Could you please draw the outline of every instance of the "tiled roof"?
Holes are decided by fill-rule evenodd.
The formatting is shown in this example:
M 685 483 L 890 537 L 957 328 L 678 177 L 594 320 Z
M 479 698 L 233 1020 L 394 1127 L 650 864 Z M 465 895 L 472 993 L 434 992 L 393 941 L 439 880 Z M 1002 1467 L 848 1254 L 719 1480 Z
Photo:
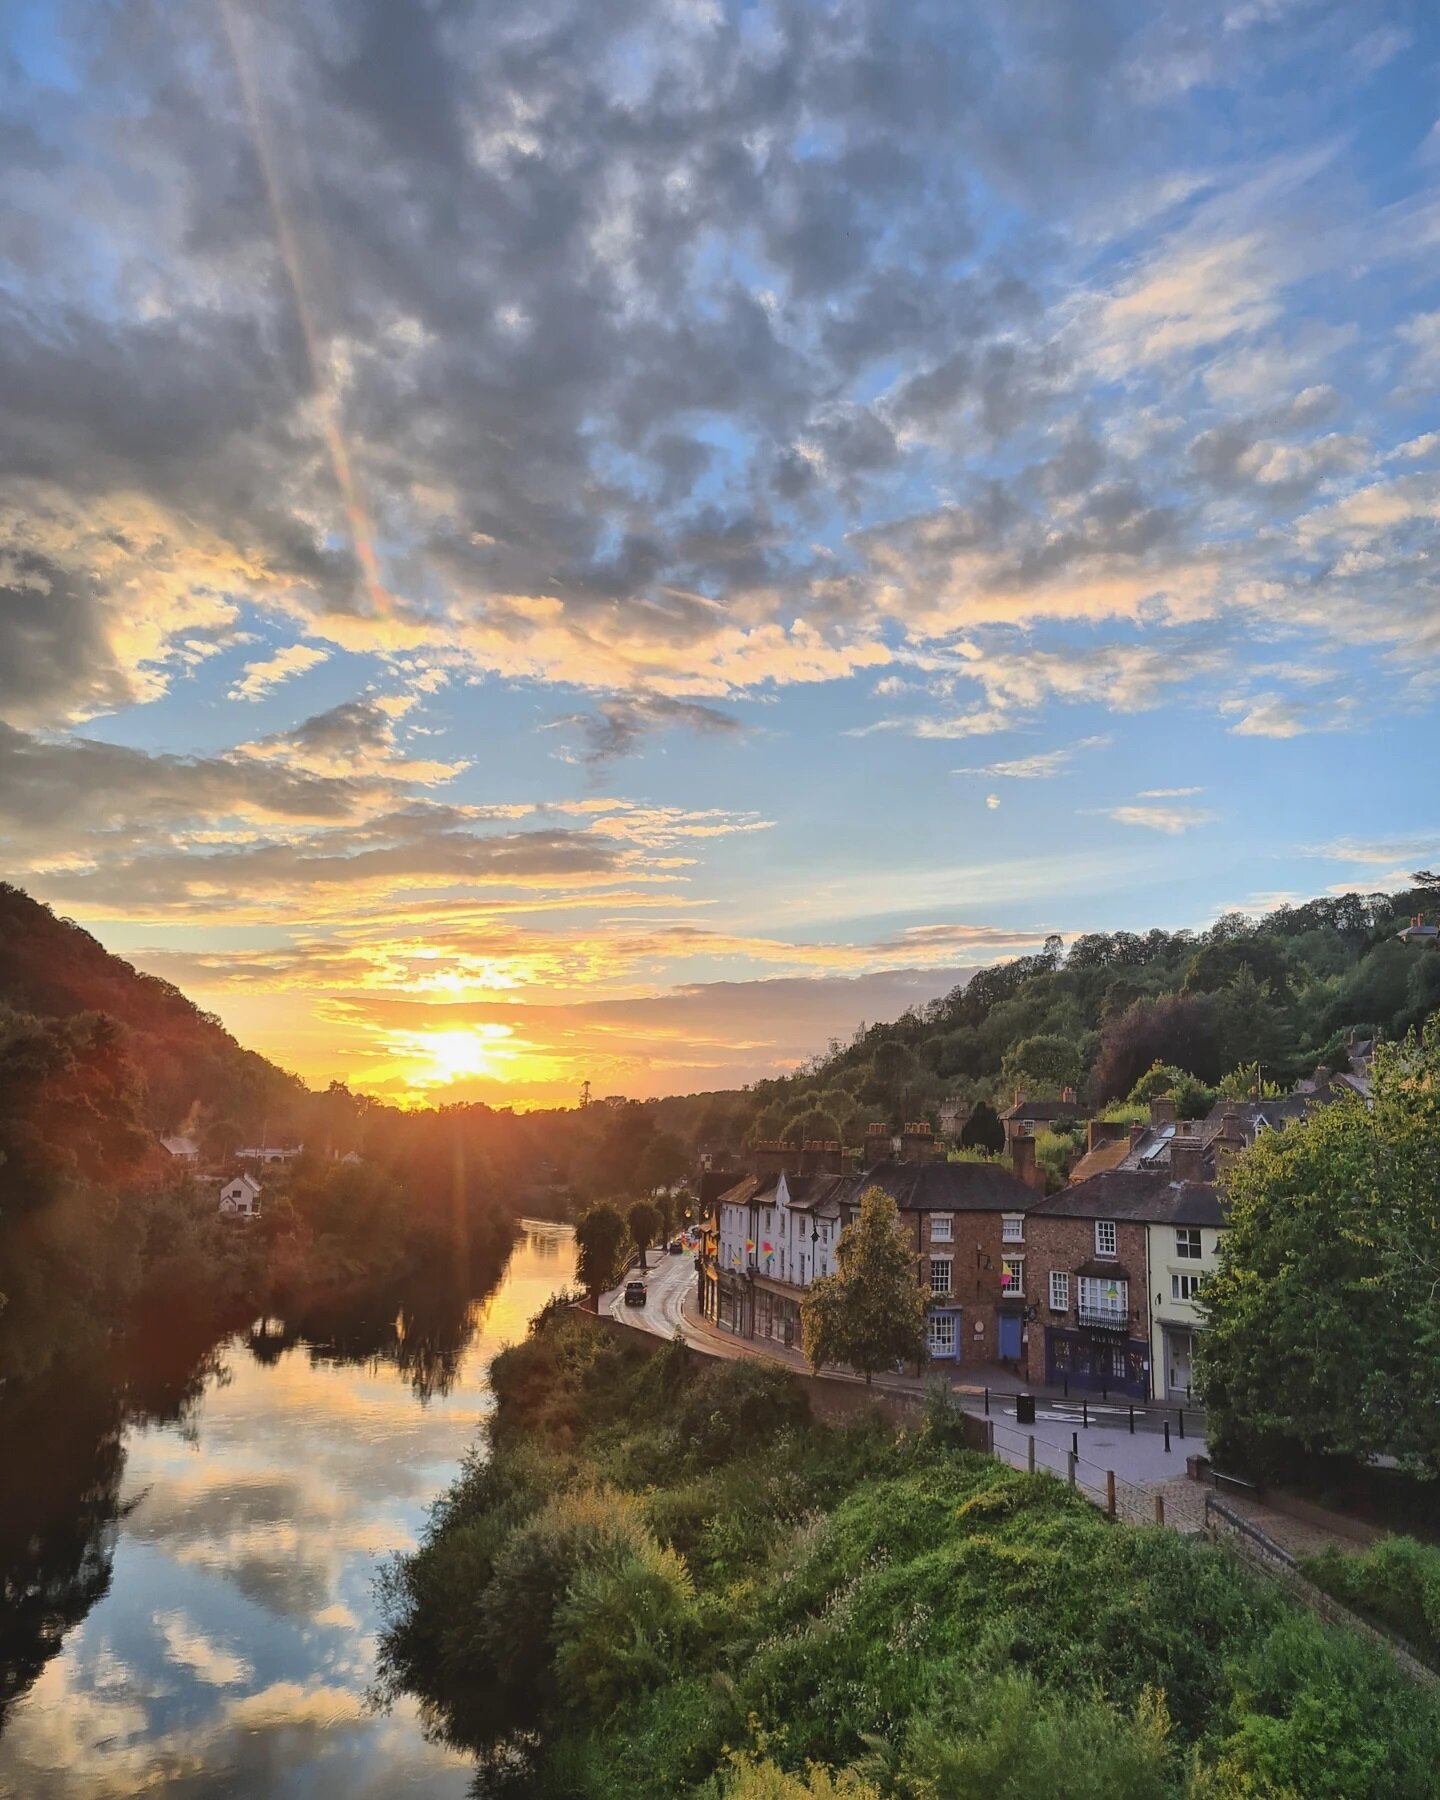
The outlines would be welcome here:
M 1208 1182 L 1172 1182 L 1167 1170 L 1117 1170 L 1105 1171 L 1073 1184 L 1046 1198 L 1037 1200 L 1030 1210 L 1035 1215 L 1221 1227 L 1226 1222 L 1215 1186 Z

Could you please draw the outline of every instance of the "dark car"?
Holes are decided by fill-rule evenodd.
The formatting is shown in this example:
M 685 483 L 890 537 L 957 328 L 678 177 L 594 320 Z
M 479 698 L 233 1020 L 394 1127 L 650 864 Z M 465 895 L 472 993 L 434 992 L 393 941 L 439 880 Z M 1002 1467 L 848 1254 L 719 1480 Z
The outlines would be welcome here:
M 624 1303 L 628 1306 L 644 1306 L 647 1301 L 647 1284 L 642 1280 L 637 1279 L 627 1282 L 624 1291 Z
M 674 1255 L 678 1255 L 683 1253 L 685 1247 L 681 1238 L 671 1240 L 667 1247 L 668 1254 Z

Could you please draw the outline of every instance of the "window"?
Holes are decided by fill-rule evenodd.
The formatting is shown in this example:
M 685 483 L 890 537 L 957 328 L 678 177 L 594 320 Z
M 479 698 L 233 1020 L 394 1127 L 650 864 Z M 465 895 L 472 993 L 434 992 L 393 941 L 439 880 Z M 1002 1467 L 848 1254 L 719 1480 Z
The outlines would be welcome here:
M 1202 1255 L 1201 1228 L 1189 1228 L 1177 1228 L 1175 1234 L 1176 1241 L 1175 1252 L 1177 1259 L 1200 1259 Z
M 1079 1277 L 1079 1315 L 1082 1324 L 1124 1325 L 1128 1318 L 1128 1282 L 1110 1278 Z
M 1024 1233 L 1024 1220 L 1023 1215 L 1013 1214 L 1002 1216 L 1002 1242 L 1013 1243 L 1023 1242 Z
M 1049 1306 L 1052 1311 L 1063 1313 L 1070 1311 L 1070 1277 L 1067 1271 L 1051 1271 L 1049 1277 Z
M 948 1257 L 932 1257 L 930 1261 L 930 1292 L 935 1295 L 949 1295 L 952 1291 L 952 1259 Z
M 933 1357 L 954 1357 L 956 1344 L 956 1318 L 954 1313 L 931 1314 L 927 1322 L 929 1351 Z
M 932 1242 L 953 1242 L 953 1216 L 949 1214 L 932 1214 L 930 1234 Z
M 1024 1294 L 1024 1258 L 1004 1257 L 1001 1263 L 1001 1294 L 1017 1296 Z
M 1117 1253 L 1117 1227 L 1113 1221 L 1096 1221 L 1094 1229 L 1095 1252 L 1097 1256 L 1114 1257 Z
M 1182 1301 L 1192 1301 L 1197 1295 L 1200 1288 L 1202 1277 L 1196 1274 L 1171 1274 L 1172 1299 Z

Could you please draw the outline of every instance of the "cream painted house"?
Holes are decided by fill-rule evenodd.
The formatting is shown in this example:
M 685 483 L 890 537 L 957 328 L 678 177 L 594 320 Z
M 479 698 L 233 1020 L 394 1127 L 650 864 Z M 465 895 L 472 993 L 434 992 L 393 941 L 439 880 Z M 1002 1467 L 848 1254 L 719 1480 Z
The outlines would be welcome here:
M 1148 1223 L 1148 1261 L 1151 1289 L 1151 1350 L 1154 1396 L 1179 1405 L 1192 1396 L 1194 1347 L 1205 1322 L 1195 1300 L 1202 1283 L 1218 1267 L 1218 1248 L 1223 1231 L 1217 1201 L 1206 1207 L 1192 1205 L 1185 1209 L 1186 1222 Z

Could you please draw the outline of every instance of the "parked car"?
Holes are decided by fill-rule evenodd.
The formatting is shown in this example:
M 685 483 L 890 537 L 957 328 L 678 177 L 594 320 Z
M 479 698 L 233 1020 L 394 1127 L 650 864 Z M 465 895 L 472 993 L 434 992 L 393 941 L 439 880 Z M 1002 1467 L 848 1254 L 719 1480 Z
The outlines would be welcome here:
M 647 1285 L 643 1280 L 635 1279 L 626 1283 L 624 1291 L 624 1303 L 628 1306 L 644 1306 L 647 1301 Z
M 682 1254 L 685 1246 L 682 1240 L 678 1237 L 670 1241 L 667 1247 L 668 1253 L 672 1255 Z

